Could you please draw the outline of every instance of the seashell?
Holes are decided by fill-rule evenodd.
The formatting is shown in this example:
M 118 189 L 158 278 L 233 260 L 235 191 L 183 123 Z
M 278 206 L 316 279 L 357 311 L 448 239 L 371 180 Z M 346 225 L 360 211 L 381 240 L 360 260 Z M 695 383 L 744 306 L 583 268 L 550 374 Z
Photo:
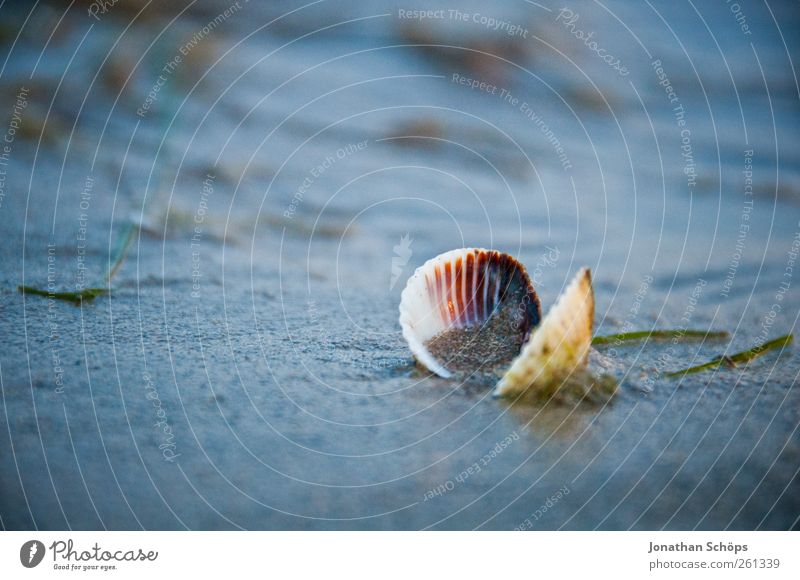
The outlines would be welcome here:
M 403 335 L 418 362 L 439 376 L 449 378 L 455 374 L 492 373 L 507 366 L 518 354 L 541 319 L 540 302 L 524 267 L 510 255 L 487 249 L 464 248 L 450 251 L 433 258 L 417 269 L 402 292 L 399 310 Z
M 522 394 L 530 388 L 541 394 L 550 394 L 567 382 L 589 384 L 596 379 L 587 370 L 591 343 L 594 312 L 594 297 L 589 268 L 582 268 L 545 317 L 528 342 L 498 383 L 493 394 L 497 396 L 512 396 Z

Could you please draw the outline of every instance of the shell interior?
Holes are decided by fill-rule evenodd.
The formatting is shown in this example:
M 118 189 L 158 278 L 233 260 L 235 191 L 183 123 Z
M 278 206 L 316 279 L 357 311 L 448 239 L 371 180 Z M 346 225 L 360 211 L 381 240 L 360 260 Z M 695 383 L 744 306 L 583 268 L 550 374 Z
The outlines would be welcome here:
M 409 281 L 401 297 L 400 320 L 404 336 L 418 361 L 436 374 L 446 378 L 454 374 L 493 373 L 500 367 L 508 365 L 518 354 L 541 318 L 540 303 L 524 267 L 511 256 L 492 250 L 466 248 L 451 251 L 430 260 L 418 269 Z

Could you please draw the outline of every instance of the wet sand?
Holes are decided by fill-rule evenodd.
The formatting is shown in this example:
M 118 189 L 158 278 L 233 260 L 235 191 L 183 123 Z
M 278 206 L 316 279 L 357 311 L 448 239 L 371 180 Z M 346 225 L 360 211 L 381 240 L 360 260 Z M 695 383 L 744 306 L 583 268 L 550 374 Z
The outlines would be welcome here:
M 574 5 L 575 22 L 556 5 L 463 3 L 462 10 L 520 26 L 528 35 L 474 21 L 400 19 L 395 2 L 356 7 L 330 0 L 277 20 L 271 9 L 249 3 L 196 38 L 229 4 L 208 3 L 171 24 L 160 16 L 125 29 L 132 14 L 111 11 L 98 23 L 76 6 L 44 48 L 63 6 L 42 4 L 11 49 L 26 14 L 23 6 L 0 7 L 4 61 L 0 74 L 0 139 L 14 128 L 0 191 L 0 392 L 0 522 L 5 529 L 796 529 L 800 515 L 800 396 L 795 386 L 800 364 L 795 345 L 742 366 L 668 380 L 660 375 L 725 353 L 729 342 L 614 344 L 600 348 L 602 370 L 619 380 L 618 394 L 608 404 L 510 404 L 491 398 L 492 391 L 434 377 L 416 368 L 397 324 L 399 294 L 414 269 L 438 253 L 464 246 L 495 248 L 516 255 L 532 276 L 545 313 L 580 266 L 591 267 L 596 295 L 596 334 L 669 327 L 729 330 L 731 354 L 795 329 L 799 304 L 795 262 L 800 243 L 799 91 L 787 55 L 797 56 L 797 18 L 790 3 L 772 5 L 776 20 L 760 5 L 745 3 L 750 36 L 723 4 L 677 10 L 620 3 Z M 130 220 L 142 224 L 106 295 L 81 305 L 18 293 L 20 283 L 69 290 L 101 280 L 119 237 Z M 599 46 L 626 66 L 627 76 L 607 64 L 575 31 L 593 32 Z M 436 38 L 456 50 L 408 46 L 409 38 Z

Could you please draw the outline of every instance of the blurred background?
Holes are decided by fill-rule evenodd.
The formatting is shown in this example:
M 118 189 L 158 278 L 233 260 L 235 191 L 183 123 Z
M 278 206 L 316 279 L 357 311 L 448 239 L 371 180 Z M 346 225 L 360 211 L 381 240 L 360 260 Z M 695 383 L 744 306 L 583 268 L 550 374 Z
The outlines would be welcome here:
M 800 13 L 796 2 L 409 2 L 294 1 L 96 2 L 0 2 L 0 391 L 0 522 L 5 529 L 761 529 L 796 529 L 800 515 L 800 397 L 794 388 L 800 364 L 792 346 L 747 365 L 671 380 L 660 374 L 750 347 L 794 330 L 799 310 L 795 263 L 800 246 L 800 87 L 795 69 Z M 710 328 L 731 332 L 730 342 L 649 343 L 602 350 L 605 367 L 621 384 L 611 404 L 511 406 L 490 398 L 490 392 L 431 377 L 415 368 L 396 321 L 400 293 L 415 268 L 441 252 L 466 245 L 512 252 L 527 266 L 546 311 L 579 266 L 592 267 L 597 298 L 596 334 L 660 328 Z M 107 293 L 75 304 L 69 294 L 96 287 Z M 40 289 L 50 296 L 19 292 L 20 284 Z

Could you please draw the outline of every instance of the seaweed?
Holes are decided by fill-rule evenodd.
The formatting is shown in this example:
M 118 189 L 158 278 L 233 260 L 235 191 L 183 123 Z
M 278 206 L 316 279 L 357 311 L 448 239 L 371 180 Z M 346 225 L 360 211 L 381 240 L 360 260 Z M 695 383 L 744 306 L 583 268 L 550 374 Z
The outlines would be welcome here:
M 596 346 L 622 342 L 627 342 L 643 340 L 665 340 L 674 339 L 690 341 L 696 340 L 717 339 L 729 338 L 729 333 L 724 331 L 688 330 L 679 330 L 657 330 L 628 332 L 602 336 L 597 336 L 592 339 L 592 345 Z
M 99 296 L 109 293 L 111 289 L 111 281 L 125 260 L 129 248 L 136 234 L 142 230 L 144 224 L 126 220 L 121 222 L 112 222 L 112 228 L 115 223 L 119 225 L 120 231 L 113 246 L 109 251 L 109 266 L 104 277 L 91 287 L 74 292 L 66 291 L 55 292 L 27 285 L 19 285 L 17 288 L 20 293 L 46 297 L 80 304 L 85 301 L 90 301 Z M 173 91 L 169 90 L 169 83 L 165 83 L 164 95 L 167 100 L 173 104 L 173 109 L 177 109 L 178 101 Z M 159 115 L 159 120 L 165 130 L 172 117 L 167 110 L 171 107 L 165 107 Z M 164 180 L 164 175 L 169 164 L 162 160 L 160 179 Z M 147 204 L 148 200 L 145 195 L 143 202 L 143 211 Z M 165 156 L 169 154 L 168 149 Z
M 78 305 L 83 301 L 89 301 L 101 295 L 107 293 L 107 289 L 98 287 L 88 288 L 78 292 L 52 292 L 48 290 L 43 290 L 33 286 L 21 285 L 17 289 L 24 294 L 29 294 L 47 297 L 65 301 L 73 302 Z
M 722 355 L 713 359 L 706 363 L 677 371 L 665 373 L 664 376 L 670 378 L 692 374 L 724 366 L 735 367 L 742 363 L 747 363 L 773 350 L 787 346 L 793 341 L 793 334 L 787 334 L 747 350 L 731 355 Z
M 75 303 L 76 305 L 93 300 L 99 296 L 107 294 L 110 290 L 110 282 L 124 261 L 131 243 L 134 238 L 134 234 L 138 231 L 138 226 L 132 222 L 124 222 L 122 226 L 122 230 L 110 255 L 108 270 L 102 281 L 91 287 L 76 291 L 63 291 L 57 292 L 28 285 L 19 285 L 17 289 L 20 293 L 46 297 Z

